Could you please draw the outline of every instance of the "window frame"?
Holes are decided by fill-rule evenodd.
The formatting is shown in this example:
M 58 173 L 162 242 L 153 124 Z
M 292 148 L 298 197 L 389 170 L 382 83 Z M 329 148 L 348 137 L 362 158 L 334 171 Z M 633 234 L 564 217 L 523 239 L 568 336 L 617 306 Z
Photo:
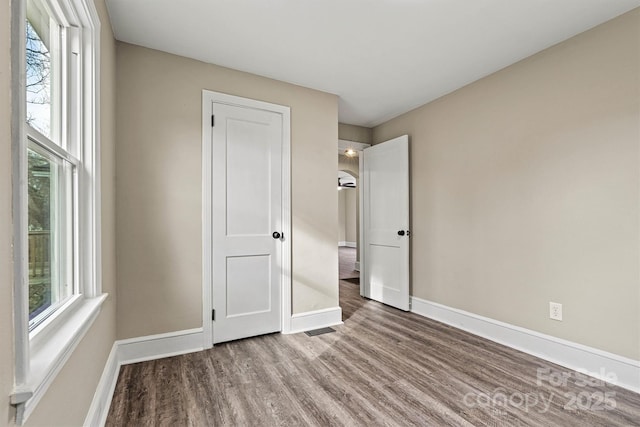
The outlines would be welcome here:
M 77 141 L 75 146 L 64 146 L 65 150 L 48 147 L 56 155 L 74 153 L 70 160 L 76 164 L 74 178 L 75 182 L 74 199 L 76 216 L 73 227 L 78 230 L 73 236 L 76 255 L 73 268 L 78 292 L 65 300 L 58 309 L 31 332 L 29 326 L 28 218 L 27 149 L 30 140 L 38 139 L 38 147 L 43 147 L 43 136 L 26 123 L 25 49 L 26 45 L 26 1 L 12 0 L 11 5 L 11 58 L 12 64 L 11 83 L 12 115 L 11 119 L 13 190 L 12 196 L 14 243 L 13 259 L 14 295 L 13 307 L 15 356 L 14 388 L 9 401 L 16 406 L 16 423 L 21 426 L 30 415 L 97 316 L 107 295 L 102 293 L 101 279 L 100 162 L 99 124 L 100 110 L 99 84 L 100 80 L 100 21 L 93 0 L 40 0 L 63 28 L 67 37 L 60 58 L 66 73 L 78 72 L 70 79 L 80 79 L 81 83 L 61 103 L 61 127 L 58 141 Z M 74 117 L 73 110 L 80 112 L 79 118 Z
M 29 320 L 29 334 L 31 339 L 42 332 L 50 317 L 55 317 L 57 312 L 64 307 L 67 302 L 77 294 L 82 293 L 77 279 L 79 254 L 77 254 L 78 221 L 79 207 L 77 190 L 78 186 L 78 170 L 81 166 L 79 160 L 51 142 L 28 124 L 26 128 L 27 149 L 35 152 L 44 157 L 54 158 L 67 163 L 73 168 L 66 184 L 71 184 L 71 190 L 58 188 L 62 200 L 70 198 L 70 204 L 67 208 L 72 217 L 69 225 L 69 218 L 61 217 L 56 218 L 56 222 L 61 220 L 68 223 L 55 227 L 61 236 L 54 236 L 56 249 L 51 251 L 51 264 L 56 264 L 55 251 L 59 250 L 60 240 L 64 239 L 65 243 L 69 244 L 71 248 L 64 247 L 67 256 L 63 259 L 65 263 L 64 270 L 66 274 L 71 276 L 70 284 L 71 288 L 70 293 L 63 298 L 57 301 L 34 318 Z M 60 210 L 59 203 L 56 203 L 55 210 Z M 52 280 L 54 266 L 50 266 Z M 57 181 L 63 181 L 59 176 Z M 52 225 L 49 230 L 53 232 Z

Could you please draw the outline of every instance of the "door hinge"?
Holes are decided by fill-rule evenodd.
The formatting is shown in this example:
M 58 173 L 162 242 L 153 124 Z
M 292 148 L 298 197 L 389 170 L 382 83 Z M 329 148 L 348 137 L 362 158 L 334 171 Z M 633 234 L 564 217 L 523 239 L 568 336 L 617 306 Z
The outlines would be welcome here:
M 213 309 L 212 312 L 212 321 L 215 321 L 215 309 Z
M 215 125 L 215 117 L 213 114 L 211 117 L 211 126 L 214 127 Z

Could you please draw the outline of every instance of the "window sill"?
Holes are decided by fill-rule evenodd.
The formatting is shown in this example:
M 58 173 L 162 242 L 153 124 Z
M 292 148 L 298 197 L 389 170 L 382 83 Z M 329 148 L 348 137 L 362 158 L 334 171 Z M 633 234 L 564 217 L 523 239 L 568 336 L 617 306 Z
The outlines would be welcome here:
M 16 386 L 11 397 L 11 403 L 17 406 L 16 423 L 21 426 L 33 411 L 58 373 L 62 368 L 97 317 L 103 303 L 109 294 L 105 293 L 97 297 L 82 299 L 74 303 L 68 312 L 62 315 L 66 318 L 54 328 L 43 332 L 46 337 L 39 336 L 37 345 L 31 344 L 29 362 L 29 375 L 26 384 Z

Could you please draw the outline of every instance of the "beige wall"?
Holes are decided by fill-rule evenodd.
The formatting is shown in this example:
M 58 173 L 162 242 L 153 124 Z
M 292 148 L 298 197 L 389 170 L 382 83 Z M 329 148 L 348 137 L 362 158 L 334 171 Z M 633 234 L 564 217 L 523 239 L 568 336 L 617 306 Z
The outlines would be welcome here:
M 422 298 L 638 360 L 640 356 L 639 199 L 640 84 L 640 9 L 629 13 L 373 129 L 376 143 L 407 133 L 411 139 L 413 295 Z M 563 303 L 564 322 L 549 319 L 549 301 Z
M 358 194 L 356 189 L 344 188 L 338 192 L 338 213 L 339 225 L 338 242 L 348 242 L 357 243 L 357 218 L 356 203 L 358 199 Z
M 346 191 L 342 190 L 337 192 L 338 198 L 338 242 L 342 242 L 346 240 Z
M 4 344 L 0 345 L 0 425 L 10 425 L 13 421 L 14 413 L 9 403 L 9 396 L 12 392 L 13 380 L 13 348 L 14 336 L 13 331 L 12 300 L 13 296 L 12 287 L 13 280 L 12 267 L 12 205 L 11 126 L 11 74 L 10 43 L 11 14 L 9 1 L 2 1 L 0 5 L 0 342 Z
M 115 45 L 103 0 L 96 0 L 102 24 L 101 67 L 101 97 L 102 213 L 103 290 L 110 294 L 98 318 L 55 379 L 27 422 L 27 426 L 65 426 L 82 425 L 110 350 L 115 339 L 115 243 L 114 166 Z M 13 425 L 15 414 L 8 401 L 13 382 L 12 285 L 11 262 L 11 169 L 10 162 L 11 156 L 9 122 L 10 118 L 9 87 L 9 2 L 2 2 L 0 9 L 0 97 L 0 120 L 2 120 L 0 142 L 0 325 L 0 340 L 3 344 L 0 348 L 0 425 Z
M 118 338 L 125 338 L 202 327 L 201 198 L 201 90 L 206 89 L 269 102 L 291 107 L 292 155 L 292 224 L 293 312 L 297 313 L 338 306 L 337 252 L 336 243 L 338 229 L 336 187 L 336 157 L 338 133 L 336 96 L 161 52 L 118 42 L 117 176 Z
M 358 189 L 347 189 L 340 191 L 345 193 L 345 241 L 357 243 L 357 211 Z
M 339 139 L 369 144 L 372 143 L 373 137 L 373 132 L 372 128 L 368 128 L 349 124 L 339 123 L 338 126 L 338 135 Z

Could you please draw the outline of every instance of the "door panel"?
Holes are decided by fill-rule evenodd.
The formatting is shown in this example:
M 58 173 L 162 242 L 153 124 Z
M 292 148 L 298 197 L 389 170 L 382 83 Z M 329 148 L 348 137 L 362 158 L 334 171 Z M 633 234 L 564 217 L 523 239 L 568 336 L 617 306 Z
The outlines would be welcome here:
M 391 298 L 399 299 L 402 290 L 399 282 L 397 279 L 400 275 L 399 269 L 400 263 L 399 257 L 400 255 L 396 247 L 391 246 L 375 245 L 369 245 L 370 257 L 369 255 L 370 274 L 371 298 L 383 302 Z
M 272 238 L 273 231 L 282 231 L 282 155 L 283 121 L 281 113 L 217 103 L 213 102 L 211 107 L 216 120 L 212 132 L 213 172 L 212 176 L 213 286 L 213 306 L 216 314 L 213 323 L 213 342 L 218 343 L 281 330 L 281 270 L 282 240 Z
M 269 312 L 271 308 L 272 298 L 271 293 L 272 289 L 270 269 L 271 261 L 271 255 L 233 257 L 227 257 L 226 303 L 226 314 L 227 318 L 242 316 L 250 316 L 254 314 Z
M 227 235 L 265 235 L 271 233 L 270 205 L 271 187 L 269 152 L 271 148 L 265 139 L 264 134 L 269 132 L 264 123 L 257 123 L 233 118 L 227 120 L 226 157 L 227 201 Z
M 405 135 L 363 150 L 363 175 L 362 179 L 363 203 L 363 237 L 364 241 L 362 259 L 364 260 L 362 292 L 364 296 L 404 310 L 409 310 L 409 236 L 407 232 L 409 228 L 409 163 L 408 136 Z M 403 231 L 402 236 L 397 233 Z

